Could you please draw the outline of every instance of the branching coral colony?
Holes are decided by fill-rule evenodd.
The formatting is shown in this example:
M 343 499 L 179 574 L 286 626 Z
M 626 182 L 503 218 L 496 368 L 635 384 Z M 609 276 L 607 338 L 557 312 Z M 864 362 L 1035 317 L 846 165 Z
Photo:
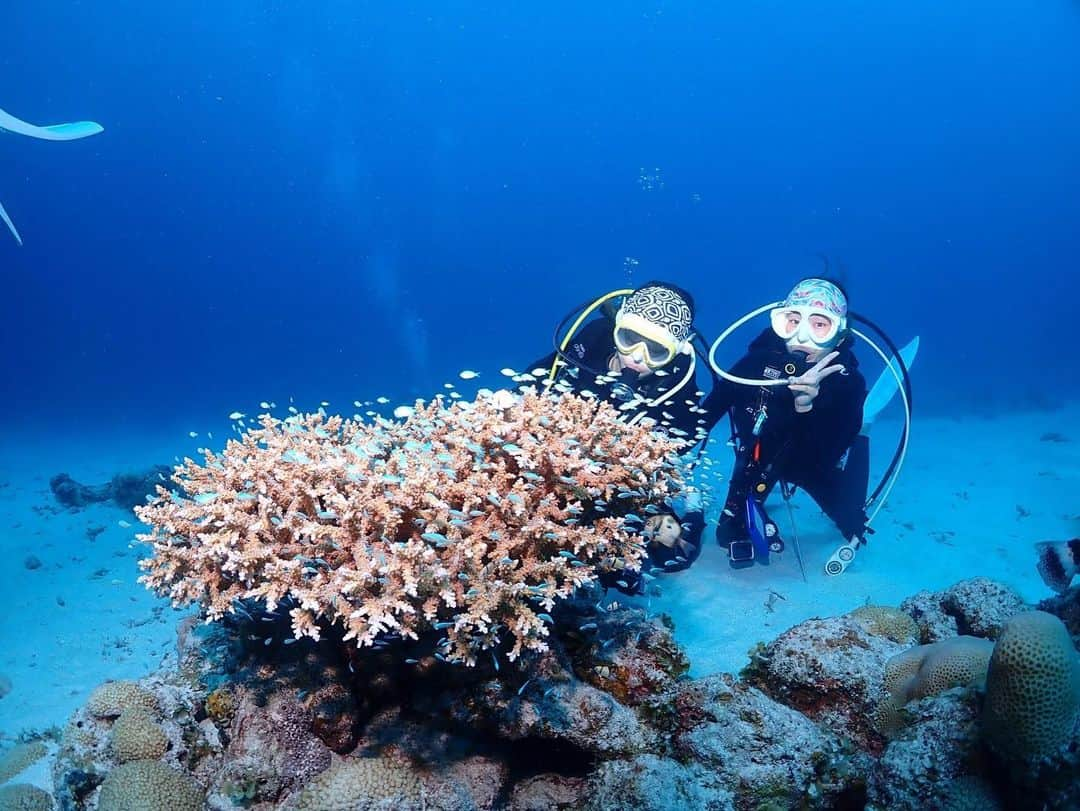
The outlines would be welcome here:
M 140 562 L 143 583 L 178 606 L 199 602 L 208 620 L 219 619 L 241 600 L 262 600 L 270 612 L 289 597 L 294 636 L 320 637 L 320 623 L 342 623 L 347 638 L 364 647 L 391 633 L 415 639 L 430 628 L 445 632 L 440 654 L 450 660 L 474 665 L 478 652 L 498 646 L 504 630 L 512 637 L 511 661 L 526 649 L 546 650 L 548 610 L 603 571 L 637 567 L 643 555 L 643 520 L 681 487 L 677 455 L 684 443 L 643 425 L 627 426 L 607 403 L 578 397 L 498 392 L 471 402 L 421 404 L 405 421 L 358 422 L 319 412 L 278 419 L 264 413 L 258 427 L 229 442 L 219 455 L 206 450 L 203 465 L 187 458 L 174 472 L 175 492 L 158 486 L 157 498 L 135 511 L 152 530 L 136 537 L 153 546 L 153 556 Z

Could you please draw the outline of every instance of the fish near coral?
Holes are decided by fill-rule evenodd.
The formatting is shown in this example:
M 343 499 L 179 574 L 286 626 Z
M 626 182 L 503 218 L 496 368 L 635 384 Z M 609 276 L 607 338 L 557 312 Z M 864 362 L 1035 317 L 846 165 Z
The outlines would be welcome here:
M 1068 541 L 1058 542 L 1042 542 L 1034 545 L 1038 554 L 1037 570 L 1046 585 L 1060 594 L 1068 590 L 1073 579 L 1080 570 L 1080 538 Z
M 217 454 L 208 451 L 203 465 L 187 459 L 175 472 L 176 494 L 159 487 L 157 498 L 136 512 L 152 531 L 136 536 L 154 549 L 139 581 L 179 605 L 199 603 L 210 620 L 234 612 L 237 601 L 259 600 L 271 611 L 287 600 L 293 636 L 317 638 L 335 624 L 359 647 L 374 647 L 390 633 L 413 639 L 437 628 L 447 633 L 438 657 L 472 665 L 509 635 L 514 642 L 506 657 L 512 661 L 526 650 L 546 650 L 548 612 L 560 601 L 614 568 L 638 567 L 645 553 L 638 523 L 613 514 L 586 516 L 581 500 L 625 498 L 630 511 L 665 500 L 682 484 L 669 459 L 683 447 L 678 440 L 620 422 L 617 411 L 602 401 L 527 393 L 510 397 L 496 393 L 471 402 L 434 400 L 399 422 L 379 419 L 366 423 L 320 412 L 277 418 L 265 413 Z M 499 437 L 482 450 L 487 464 L 478 466 L 473 454 L 459 452 L 480 437 Z M 599 453 L 608 461 L 601 465 L 591 461 Z

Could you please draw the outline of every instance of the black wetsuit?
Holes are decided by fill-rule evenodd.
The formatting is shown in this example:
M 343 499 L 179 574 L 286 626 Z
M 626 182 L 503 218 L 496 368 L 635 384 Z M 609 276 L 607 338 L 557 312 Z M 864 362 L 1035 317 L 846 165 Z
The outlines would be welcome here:
M 689 568 L 700 556 L 702 544 L 701 536 L 705 526 L 704 514 L 700 509 L 686 513 L 681 519 L 682 533 L 678 542 L 672 547 L 667 547 L 657 541 L 650 541 L 646 547 L 647 556 L 641 563 L 640 571 L 626 570 L 601 573 L 599 582 L 606 587 L 613 587 L 628 595 L 640 595 L 645 593 L 646 574 L 652 575 L 675 572 Z M 679 518 L 674 512 L 670 512 L 674 517 Z
M 647 405 L 678 386 L 687 373 L 689 358 L 682 354 L 663 369 L 664 375 L 652 374 L 641 377 L 635 372 L 626 369 L 619 376 L 609 370 L 609 361 L 617 351 L 614 343 L 612 322 L 604 317 L 591 321 L 581 328 L 563 353 L 579 364 L 576 374 L 561 364 L 557 379 L 567 384 L 576 392 L 590 390 L 606 399 L 617 408 L 636 394 L 647 401 L 638 408 L 622 414 L 627 422 L 642 412 L 660 426 L 675 430 L 677 437 L 692 441 L 702 423 L 697 422 L 705 416 L 691 411 L 698 401 L 697 371 L 671 398 L 655 406 Z M 526 367 L 530 373 L 535 369 L 549 370 L 557 357 L 554 352 Z M 601 374 L 615 378 L 615 382 L 605 384 L 596 382 L 596 376 Z
M 698 434 L 704 435 L 704 415 L 690 409 L 698 402 L 696 373 L 669 399 L 655 406 L 647 404 L 677 387 L 687 374 L 689 358 L 682 354 L 663 369 L 665 375 L 650 374 L 643 377 L 628 369 L 617 376 L 609 370 L 610 360 L 617 351 L 614 343 L 612 322 L 606 318 L 597 318 L 584 325 L 573 338 L 564 354 L 579 364 L 574 372 L 560 364 L 557 380 L 568 385 L 576 394 L 587 389 L 606 399 L 616 408 L 631 400 L 635 394 L 646 401 L 637 408 L 622 412 L 622 419 L 628 422 L 638 416 L 654 420 L 659 430 L 672 430 L 676 437 L 693 442 Z M 699 557 L 701 549 L 701 535 L 706 522 L 700 509 L 681 516 L 670 510 L 664 509 L 682 523 L 684 548 L 678 544 L 671 551 L 656 541 L 647 545 L 648 558 L 642 562 L 642 571 L 658 570 L 670 572 L 687 568 Z M 645 579 L 639 571 L 621 570 L 601 574 L 599 581 L 606 587 L 613 587 L 628 595 L 643 594 Z M 528 366 L 526 371 L 549 370 L 557 357 L 554 352 Z M 597 374 L 617 378 L 611 383 L 596 383 Z
M 824 379 L 808 413 L 796 413 L 793 393 L 785 386 L 755 387 L 719 380 L 704 403 L 710 426 L 728 412 L 734 427 L 736 459 L 725 507 L 716 532 L 721 543 L 748 539 L 744 504 L 749 493 L 761 505 L 778 480 L 803 488 L 837 525 L 845 539 L 864 535 L 866 520 L 864 509 L 869 475 L 869 440 L 860 434 L 867 387 L 849 343 L 844 341 L 837 349 L 840 354 L 832 363 L 846 368 Z M 803 374 L 810 366 L 804 354 L 788 352 L 785 342 L 768 328 L 751 343 L 747 354 L 728 371 L 739 377 L 781 379 Z M 766 416 L 757 436 L 752 432 L 763 408 Z

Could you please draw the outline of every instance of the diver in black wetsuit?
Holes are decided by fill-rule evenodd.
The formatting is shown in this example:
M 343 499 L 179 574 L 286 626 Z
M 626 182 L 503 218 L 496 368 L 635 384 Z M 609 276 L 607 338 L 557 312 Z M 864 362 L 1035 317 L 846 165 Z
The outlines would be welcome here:
M 584 309 L 580 320 L 557 345 L 557 350 L 528 367 L 535 374 L 544 374 L 544 383 L 557 392 L 592 392 L 622 412 L 622 419 L 631 425 L 649 419 L 660 430 L 694 443 L 705 437 L 704 414 L 699 406 L 693 328 L 694 304 L 690 294 L 674 284 L 652 281 L 628 293 L 616 313 L 607 312 L 581 326 L 580 321 L 616 294 L 603 297 Z M 643 533 L 647 539 L 648 560 L 642 562 L 642 570 L 676 571 L 687 568 L 699 556 L 704 520 L 700 494 L 692 491 L 648 519 Z M 627 570 L 602 575 L 600 583 L 628 594 L 644 594 L 645 577 L 639 572 Z
M 869 475 L 869 441 L 860 434 L 867 387 L 848 339 L 847 296 L 837 283 L 815 277 L 799 282 L 781 305 L 772 311 L 772 328 L 761 333 L 730 371 L 737 377 L 790 381 L 784 386 L 746 386 L 726 380 L 717 381 L 704 403 L 710 427 L 727 412 L 732 423 L 736 458 L 725 505 L 717 524 L 717 541 L 729 551 L 732 565 L 746 564 L 785 548 L 776 524 L 766 514 L 762 503 L 779 480 L 786 487 L 802 487 L 837 525 L 846 540 L 863 539 L 867 520 L 865 508 Z
M 529 369 L 542 372 L 556 391 L 592 391 L 624 413 L 623 420 L 632 424 L 646 418 L 683 440 L 704 437 L 704 420 L 697 405 L 699 395 L 696 377 L 696 357 L 692 346 L 694 306 L 689 292 L 672 284 L 654 281 L 632 291 L 615 313 L 606 312 L 586 323 L 563 340 L 564 347 L 535 362 Z

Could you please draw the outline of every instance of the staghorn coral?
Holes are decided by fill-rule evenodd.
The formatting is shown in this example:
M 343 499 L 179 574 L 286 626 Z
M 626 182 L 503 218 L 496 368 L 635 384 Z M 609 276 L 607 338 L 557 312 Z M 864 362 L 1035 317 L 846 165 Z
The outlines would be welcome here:
M 136 512 L 153 530 L 137 537 L 153 546 L 154 556 L 142 562 L 142 582 L 178 605 L 200 602 L 211 621 L 233 610 L 238 599 L 264 600 L 269 610 L 290 599 L 293 635 L 320 638 L 320 622 L 340 623 L 359 647 L 375 644 L 387 632 L 413 638 L 431 627 L 446 632 L 442 656 L 472 665 L 479 651 L 498 646 L 503 628 L 513 637 L 511 661 L 525 650 L 546 650 L 546 611 L 605 570 L 639 567 L 643 552 L 638 524 L 615 515 L 669 498 L 679 484 L 675 454 L 684 444 L 642 425 L 627 426 L 610 405 L 588 398 L 497 394 L 469 403 L 431 403 L 402 422 L 358 422 L 318 412 L 281 419 L 262 414 L 260 428 L 243 433 L 218 455 L 206 450 L 204 465 L 187 458 L 172 477 L 183 494 L 159 487 L 157 499 Z

